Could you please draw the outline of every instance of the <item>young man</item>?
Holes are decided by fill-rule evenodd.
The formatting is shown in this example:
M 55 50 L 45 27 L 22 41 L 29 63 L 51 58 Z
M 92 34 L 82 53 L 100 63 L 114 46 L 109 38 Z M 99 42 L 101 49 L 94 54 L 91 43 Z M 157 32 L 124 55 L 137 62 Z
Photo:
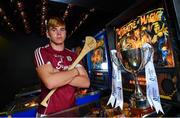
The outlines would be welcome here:
M 52 113 L 61 111 L 71 107 L 75 105 L 75 96 L 76 88 L 78 87 L 83 88 L 87 88 L 90 86 L 90 82 L 86 71 L 82 65 L 78 64 L 75 68 L 71 70 L 67 70 L 69 66 L 73 63 L 77 56 L 72 52 L 64 47 L 64 43 L 66 36 L 66 32 L 65 25 L 64 21 L 57 17 L 54 17 L 50 18 L 47 24 L 47 30 L 46 34 L 50 41 L 49 44 L 45 45 L 44 47 L 40 47 L 35 50 L 34 54 L 35 60 L 36 70 L 41 81 L 41 87 L 40 102 L 44 99 L 51 89 L 58 88 L 55 92 L 50 98 L 48 102 L 48 107 L 46 108 L 40 105 L 38 108 L 38 113 L 41 114 L 47 115 Z

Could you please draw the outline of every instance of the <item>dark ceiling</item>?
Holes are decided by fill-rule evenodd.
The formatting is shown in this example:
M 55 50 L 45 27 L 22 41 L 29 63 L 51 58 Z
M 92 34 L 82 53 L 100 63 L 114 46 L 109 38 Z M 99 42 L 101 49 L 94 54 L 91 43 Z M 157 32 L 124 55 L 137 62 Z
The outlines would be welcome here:
M 81 40 L 84 36 L 89 35 L 93 35 L 105 27 L 105 23 L 106 24 L 116 16 L 124 10 L 131 6 L 131 5 L 135 3 L 135 0 L 126 0 L 122 2 L 123 1 L 115 0 L 107 0 L 109 1 L 101 0 L 1 0 L 0 3 L 0 26 L 1 30 L 0 31 L 11 33 L 21 33 L 29 35 L 30 34 L 35 33 L 43 37 L 45 33 L 45 19 L 52 15 L 56 15 L 60 17 L 63 17 L 66 22 L 67 26 L 68 36 L 69 40 L 71 39 L 75 40 L 76 39 Z

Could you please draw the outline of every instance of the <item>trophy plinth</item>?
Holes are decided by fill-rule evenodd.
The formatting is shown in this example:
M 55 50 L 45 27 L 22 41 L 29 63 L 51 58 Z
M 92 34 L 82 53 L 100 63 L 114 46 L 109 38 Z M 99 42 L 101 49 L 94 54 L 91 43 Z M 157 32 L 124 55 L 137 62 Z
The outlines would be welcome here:
M 143 117 L 147 115 L 148 114 L 152 113 L 154 110 L 150 108 L 152 107 L 142 108 L 144 109 L 138 108 L 134 108 L 130 107 L 130 109 L 131 115 L 129 116 L 134 117 Z

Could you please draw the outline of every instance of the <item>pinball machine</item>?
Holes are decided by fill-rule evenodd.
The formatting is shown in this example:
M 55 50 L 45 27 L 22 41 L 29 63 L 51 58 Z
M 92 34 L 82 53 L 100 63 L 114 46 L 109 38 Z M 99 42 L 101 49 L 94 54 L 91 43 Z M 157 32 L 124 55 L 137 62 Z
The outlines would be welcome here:
M 36 117 L 37 108 L 39 104 L 38 103 L 38 97 L 41 91 L 40 86 L 38 85 L 34 85 L 34 86 L 23 88 L 16 93 L 18 94 L 15 94 L 14 100 L 10 103 L 6 105 L 2 112 L 0 112 L 0 117 L 8 118 L 15 117 Z
M 131 7 L 119 15 L 106 25 L 106 29 L 108 33 L 108 38 L 109 48 L 112 49 L 120 50 L 120 44 L 125 38 L 126 40 L 124 45 L 131 47 L 135 46 L 140 45 L 145 42 L 150 44 L 153 46 L 154 52 L 153 62 L 154 64 L 157 77 L 158 84 L 160 96 L 162 104 L 166 104 L 171 105 L 173 110 L 168 110 L 164 108 L 165 115 L 172 115 L 174 116 L 179 115 L 179 112 L 175 109 L 180 107 L 179 105 L 180 101 L 179 96 L 179 90 L 178 86 L 180 85 L 179 78 L 179 62 L 177 52 L 179 52 L 179 48 L 177 43 L 179 42 L 178 35 L 179 35 L 178 30 L 176 26 L 177 24 L 176 19 L 176 15 L 174 9 L 173 3 L 165 0 L 155 1 L 157 0 L 146 1 L 142 2 L 142 1 Z M 122 72 L 124 97 L 127 98 L 133 93 L 135 81 L 129 73 L 125 71 Z M 140 85 L 142 90 L 144 94 L 146 94 L 146 90 L 145 69 L 139 72 L 137 80 Z
M 89 53 L 87 54 L 87 58 L 88 72 L 90 79 L 91 83 L 91 87 L 95 89 L 104 90 L 105 90 L 109 89 L 111 85 L 110 86 L 111 72 L 111 64 L 109 52 L 108 48 L 107 37 L 105 29 L 104 29 L 100 31 L 94 36 L 97 42 L 96 48 Z

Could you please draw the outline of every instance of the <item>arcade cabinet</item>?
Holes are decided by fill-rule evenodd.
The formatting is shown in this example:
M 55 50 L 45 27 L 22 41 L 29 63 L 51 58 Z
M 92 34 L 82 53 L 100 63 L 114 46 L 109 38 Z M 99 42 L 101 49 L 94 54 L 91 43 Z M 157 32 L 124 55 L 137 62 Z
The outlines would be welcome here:
M 179 41 L 178 36 L 178 30 L 176 26 L 177 24 L 176 19 L 174 23 L 174 21 L 175 13 L 173 7 L 173 3 L 166 0 L 158 0 L 160 1 L 153 0 L 148 1 L 142 1 L 131 7 L 122 13 L 111 21 L 106 26 L 108 37 L 109 48 L 112 49 L 120 50 L 119 43 L 126 37 L 126 45 L 131 46 L 141 45 L 142 42 L 146 42 L 152 45 L 154 49 L 154 53 L 153 62 L 154 63 L 157 77 L 160 96 L 163 107 L 167 104 L 171 106 L 171 109 L 164 108 L 164 112 L 165 112 L 164 116 L 179 116 L 180 113 L 176 110 L 170 110 L 175 109 L 180 107 L 180 101 L 179 96 L 180 98 L 180 92 L 178 86 L 180 85 L 179 78 L 180 78 L 179 73 L 179 62 L 177 52 L 179 52 L 178 41 Z M 134 80 L 129 72 L 123 71 L 122 78 L 123 76 L 123 89 L 124 97 L 129 99 L 129 96 L 133 93 L 134 89 Z M 138 75 L 138 81 L 142 89 L 144 94 L 146 94 L 146 89 L 145 70 L 142 70 Z M 138 37 L 135 40 L 136 34 L 139 31 L 140 40 Z
M 88 73 L 90 78 L 91 84 L 91 88 L 95 90 L 101 90 L 101 92 L 105 90 L 108 94 L 107 90 L 109 90 L 111 85 L 111 63 L 109 51 L 108 49 L 107 36 L 105 29 L 103 29 L 100 31 L 94 36 L 97 42 L 97 47 L 89 53 L 87 55 Z

